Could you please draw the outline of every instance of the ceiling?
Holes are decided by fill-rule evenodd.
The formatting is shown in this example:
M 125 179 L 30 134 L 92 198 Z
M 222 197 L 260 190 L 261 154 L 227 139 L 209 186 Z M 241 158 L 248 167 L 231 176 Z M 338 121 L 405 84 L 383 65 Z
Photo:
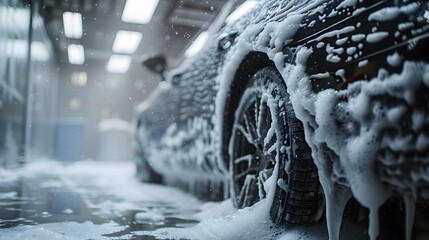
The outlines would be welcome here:
M 115 36 L 118 30 L 138 31 L 143 33 L 143 39 L 136 53 L 132 55 L 134 62 L 139 61 L 143 55 L 148 54 L 161 53 L 167 56 L 170 61 L 170 65 L 174 66 L 178 63 L 184 50 L 189 42 L 200 29 L 206 29 L 227 0 L 216 0 L 212 1 L 200 0 L 160 0 L 153 17 L 150 23 L 144 25 L 121 22 L 121 17 L 126 1 L 124 0 L 41 0 L 40 5 L 40 11 L 47 24 L 48 33 L 53 43 L 59 58 L 63 64 L 68 64 L 66 47 L 73 42 L 84 46 L 86 63 L 98 64 L 93 61 L 100 61 L 100 64 L 105 64 L 112 53 L 112 47 Z M 77 12 L 82 13 L 84 36 L 80 39 L 67 39 L 64 35 L 62 19 L 62 13 L 66 11 Z

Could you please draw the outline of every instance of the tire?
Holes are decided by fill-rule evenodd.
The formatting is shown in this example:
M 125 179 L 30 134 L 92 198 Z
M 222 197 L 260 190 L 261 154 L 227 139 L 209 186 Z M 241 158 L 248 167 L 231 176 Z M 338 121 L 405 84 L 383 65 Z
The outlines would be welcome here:
M 138 137 L 139 136 L 135 136 L 134 140 L 135 142 L 134 151 L 133 158 L 134 156 L 134 161 L 136 165 L 136 175 L 139 180 L 143 182 L 154 183 L 160 184 L 163 183 L 163 178 L 161 175 L 154 171 L 150 164 L 148 162 L 146 154 L 143 148 L 143 145 Z M 138 128 L 140 125 L 139 123 Z
M 238 208 L 248 207 L 269 196 L 269 191 L 265 190 L 264 183 L 268 178 L 277 176 L 273 201 L 270 210 L 270 215 L 274 223 L 304 224 L 313 222 L 320 218 L 323 198 L 316 167 L 311 157 L 311 151 L 305 141 L 302 123 L 296 118 L 283 79 L 274 67 L 267 67 L 260 70 L 253 75 L 245 87 L 234 116 L 235 116 L 228 148 L 231 175 L 232 179 L 231 192 L 233 203 Z
M 162 184 L 163 180 L 162 176 L 155 172 L 150 165 L 145 159 L 141 158 L 137 159 L 136 160 L 136 167 L 137 177 L 140 181 L 150 183 Z

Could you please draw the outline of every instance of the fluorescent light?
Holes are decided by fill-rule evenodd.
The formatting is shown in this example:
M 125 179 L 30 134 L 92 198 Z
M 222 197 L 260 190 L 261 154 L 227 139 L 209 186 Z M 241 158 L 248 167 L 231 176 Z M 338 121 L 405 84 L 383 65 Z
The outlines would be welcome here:
M 242 16 L 251 10 L 257 5 L 257 1 L 253 1 L 251 0 L 245 2 L 237 8 L 234 12 L 229 15 L 225 21 L 228 24 L 233 22 L 237 20 Z
M 159 0 L 127 0 L 122 17 L 122 21 L 132 23 L 145 24 L 149 23 L 153 15 L 158 4 Z
M 186 57 L 190 57 L 194 55 L 200 51 L 206 42 L 209 36 L 209 33 L 206 31 L 202 32 L 199 35 L 188 48 L 185 52 L 184 54 Z
M 131 62 L 131 57 L 127 55 L 119 55 L 115 54 L 110 57 L 107 66 L 107 71 L 114 73 L 123 73 L 127 72 L 130 66 Z
M 80 65 L 84 64 L 85 60 L 84 52 L 84 48 L 82 45 L 70 44 L 68 47 L 68 58 L 70 63 L 73 64 Z
M 114 43 L 112 49 L 112 51 L 116 53 L 120 53 L 133 54 L 137 49 L 141 41 L 142 37 L 142 33 L 138 32 L 126 31 L 119 31 L 116 35 Z
M 82 37 L 82 17 L 80 13 L 66 12 L 63 13 L 63 18 L 64 30 L 66 37 L 70 38 L 74 38 L 77 39 Z

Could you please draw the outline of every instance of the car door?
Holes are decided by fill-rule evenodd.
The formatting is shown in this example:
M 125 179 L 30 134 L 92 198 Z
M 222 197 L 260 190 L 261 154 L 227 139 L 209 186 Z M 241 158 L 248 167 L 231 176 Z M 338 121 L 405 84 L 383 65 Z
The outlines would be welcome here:
M 310 11 L 303 22 L 304 27 L 299 30 L 295 38 L 299 40 L 289 47 L 296 47 L 302 44 L 314 50 L 307 63 L 308 73 L 312 77 L 313 87 L 317 91 L 329 88 L 344 88 L 350 83 L 356 80 L 370 79 L 377 74 L 378 70 L 382 67 L 390 71 L 400 71 L 400 65 L 387 63 L 387 57 L 402 53 L 407 55 L 399 58 L 422 57 L 422 53 L 427 52 L 427 47 L 417 43 L 422 42 L 420 38 L 414 38 L 418 35 L 428 34 L 429 25 L 423 17 L 429 1 L 411 1 L 407 2 L 390 0 L 378 1 L 335 1 L 325 2 L 322 11 Z

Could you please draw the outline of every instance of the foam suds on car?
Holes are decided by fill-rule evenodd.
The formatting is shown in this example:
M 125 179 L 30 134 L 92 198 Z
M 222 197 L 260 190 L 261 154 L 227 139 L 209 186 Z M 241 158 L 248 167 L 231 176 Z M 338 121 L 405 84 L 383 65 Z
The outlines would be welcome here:
M 307 141 L 312 149 L 312 155 L 319 170 L 320 180 L 325 192 L 328 227 L 331 239 L 337 239 L 344 207 L 350 197 L 349 188 L 354 197 L 364 206 L 370 209 L 369 236 L 375 240 L 378 234 L 378 209 L 392 195 L 392 191 L 399 192 L 404 198 L 406 213 L 407 238 L 411 240 L 411 234 L 414 216 L 414 207 L 416 199 L 420 197 L 427 197 L 429 181 L 427 173 L 429 168 L 425 163 L 428 155 L 429 142 L 425 130 L 429 125 L 428 112 L 428 103 L 418 99 L 419 92 L 429 88 L 429 65 L 421 62 L 405 62 L 401 74 L 389 74 L 381 68 L 377 77 L 371 80 L 353 83 L 346 90 L 336 90 L 330 89 L 317 93 L 313 91 L 309 78 L 305 73 L 305 64 L 311 50 L 302 48 L 297 55 L 296 65 L 288 65 L 282 74 L 287 84 L 296 115 L 304 124 Z

